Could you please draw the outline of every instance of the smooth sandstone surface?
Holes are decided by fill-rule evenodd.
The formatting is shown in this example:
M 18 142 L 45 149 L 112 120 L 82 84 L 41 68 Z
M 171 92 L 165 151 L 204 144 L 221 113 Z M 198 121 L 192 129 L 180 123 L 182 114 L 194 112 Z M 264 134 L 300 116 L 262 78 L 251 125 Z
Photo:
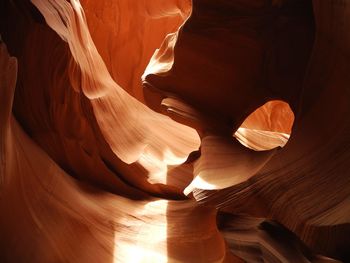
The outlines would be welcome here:
M 118 0 L 114 1 L 80 0 L 16 0 L 0 2 L 0 262 L 348 262 L 350 258 L 350 147 L 350 91 L 350 3 L 346 0 L 250 0 L 246 1 L 210 0 Z

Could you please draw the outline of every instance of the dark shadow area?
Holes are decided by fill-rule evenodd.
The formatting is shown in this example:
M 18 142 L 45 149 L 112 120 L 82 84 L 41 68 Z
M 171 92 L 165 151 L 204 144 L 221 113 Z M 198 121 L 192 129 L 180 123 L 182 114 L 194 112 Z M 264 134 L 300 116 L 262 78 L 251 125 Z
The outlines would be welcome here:
M 259 2 L 194 0 L 192 15 L 186 22 L 180 32 L 175 48 L 175 58 L 173 67 L 168 74 L 161 75 L 149 75 L 146 79 L 147 84 L 165 93 L 176 94 L 202 113 L 221 117 L 224 121 L 223 128 L 229 123 L 235 131 L 250 113 L 269 100 L 283 100 L 290 104 L 291 111 L 297 111 L 302 90 L 303 82 L 314 43 L 315 27 L 313 12 L 312 1 L 263 1 Z M 179 252 L 173 242 L 168 240 L 168 255 L 175 255 Z M 168 224 L 171 225 L 175 206 L 168 205 Z M 225 200 L 220 200 L 216 203 L 208 201 L 212 205 L 207 207 L 201 205 L 199 209 L 211 209 Z M 168 227 L 168 237 L 176 235 L 176 226 Z M 198 239 L 196 245 L 200 245 L 202 240 Z M 226 199 L 217 191 L 217 196 Z

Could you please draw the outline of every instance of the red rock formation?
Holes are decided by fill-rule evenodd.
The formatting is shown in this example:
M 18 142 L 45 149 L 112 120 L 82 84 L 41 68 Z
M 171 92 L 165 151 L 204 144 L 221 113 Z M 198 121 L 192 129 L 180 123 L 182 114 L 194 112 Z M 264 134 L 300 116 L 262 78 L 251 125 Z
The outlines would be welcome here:
M 1 3 L 0 78 L 0 248 L 1 262 L 299 262 L 346 262 L 350 258 L 348 246 L 350 233 L 349 125 L 346 116 L 350 113 L 349 76 L 349 4 L 345 1 L 328 0 L 234 1 L 192 0 L 152 1 L 34 0 L 14 0 Z

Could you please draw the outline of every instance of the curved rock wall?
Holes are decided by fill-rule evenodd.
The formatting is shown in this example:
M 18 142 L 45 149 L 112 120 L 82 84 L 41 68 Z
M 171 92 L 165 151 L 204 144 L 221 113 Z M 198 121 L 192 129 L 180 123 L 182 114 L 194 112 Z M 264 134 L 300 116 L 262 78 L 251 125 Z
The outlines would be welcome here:
M 17 0 L 1 2 L 0 97 L 0 252 L 2 262 L 327 262 L 349 261 L 350 257 L 348 246 L 350 233 L 349 120 L 350 109 L 349 98 L 350 6 L 346 0 L 309 1 L 291 0 L 274 1 L 178 0 L 169 1 L 139 0 L 98 1 L 88 0 Z

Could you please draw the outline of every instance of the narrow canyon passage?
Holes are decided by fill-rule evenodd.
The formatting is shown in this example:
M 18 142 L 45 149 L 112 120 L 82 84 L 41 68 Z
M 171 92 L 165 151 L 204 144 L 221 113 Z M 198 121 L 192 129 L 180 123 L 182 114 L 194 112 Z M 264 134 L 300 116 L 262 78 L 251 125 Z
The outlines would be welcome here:
M 4 0 L 0 5 L 0 262 L 319 262 L 350 262 L 350 257 L 350 105 L 350 2 L 346 0 L 191 0 L 30 0 Z

